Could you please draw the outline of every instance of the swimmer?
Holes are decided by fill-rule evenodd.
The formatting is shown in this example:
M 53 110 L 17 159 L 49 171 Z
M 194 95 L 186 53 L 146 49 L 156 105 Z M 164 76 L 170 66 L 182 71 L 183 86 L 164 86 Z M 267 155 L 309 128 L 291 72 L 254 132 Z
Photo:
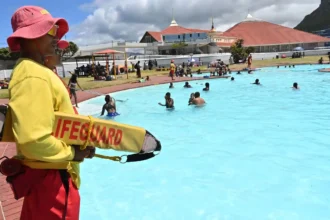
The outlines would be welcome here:
M 110 95 L 106 95 L 105 98 L 105 102 L 106 102 L 103 106 L 101 114 L 101 116 L 103 116 L 105 111 L 107 111 L 107 113 L 115 113 L 116 111 L 116 105 L 115 101 Z
M 193 103 L 194 98 L 195 100 L 195 93 L 191 93 L 188 103 L 188 105 L 194 104 Z
M 196 98 L 193 99 L 192 104 L 197 105 L 201 105 L 205 104 L 205 100 L 204 99 L 200 97 L 200 93 L 199 92 L 195 92 L 194 97 Z
M 259 79 L 256 79 L 254 83 L 251 84 L 261 85 Z
M 238 70 L 237 74 L 241 74 L 240 70 L 239 72 Z
M 276 67 L 279 68 L 279 65 Z
M 295 68 L 295 65 L 294 65 L 291 67 Z
M 235 78 L 233 77 L 231 77 L 231 81 L 234 81 Z
M 174 88 L 174 86 L 172 82 L 170 82 L 169 88 Z
M 205 84 L 205 88 L 203 88 L 203 91 L 209 91 L 209 86 L 210 86 L 208 82 L 206 83 Z
M 185 82 L 184 88 L 192 88 L 190 84 L 188 83 L 190 82 Z
M 294 81 L 293 86 L 292 88 L 297 90 L 300 89 L 297 82 L 295 82 Z
M 248 70 L 248 74 L 253 74 L 252 71 L 253 70 Z
M 171 97 L 171 94 L 168 92 L 167 92 L 164 98 L 165 98 L 165 104 L 159 103 L 158 104 L 162 106 L 166 106 L 166 108 L 174 108 L 174 101 Z

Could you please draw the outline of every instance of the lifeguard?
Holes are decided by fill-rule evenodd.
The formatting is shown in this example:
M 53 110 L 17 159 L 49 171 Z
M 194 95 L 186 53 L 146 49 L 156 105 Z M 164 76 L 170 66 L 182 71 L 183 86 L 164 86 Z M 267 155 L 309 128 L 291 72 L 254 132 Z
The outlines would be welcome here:
M 58 41 L 67 33 L 69 29 L 67 21 L 61 18 L 53 18 L 47 10 L 37 6 L 25 6 L 16 10 L 11 19 L 13 33 L 7 40 L 10 51 L 21 53 L 21 57 L 16 63 L 9 86 L 9 102 L 8 123 L 14 135 L 18 153 L 16 157 L 23 162 L 28 161 L 33 163 L 23 166 L 24 172 L 8 177 L 7 181 L 11 184 L 16 199 L 24 198 L 21 215 L 21 219 L 47 220 L 64 219 L 79 220 L 80 198 L 78 190 L 80 184 L 79 163 L 86 158 L 93 158 L 96 148 L 88 147 L 81 151 L 80 146 L 70 145 L 58 139 L 52 135 L 55 122 L 55 111 L 70 114 L 75 114 L 67 90 L 61 81 L 52 70 L 55 60 Z

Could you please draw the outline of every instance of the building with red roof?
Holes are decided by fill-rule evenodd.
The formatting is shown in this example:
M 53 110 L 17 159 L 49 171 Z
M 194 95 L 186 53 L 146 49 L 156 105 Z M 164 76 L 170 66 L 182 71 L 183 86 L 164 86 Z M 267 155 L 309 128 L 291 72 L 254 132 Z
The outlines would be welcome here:
M 298 30 L 264 21 L 253 17 L 249 14 L 246 19 L 230 28 L 224 32 L 226 35 L 235 37 L 244 40 L 244 46 L 249 47 L 247 46 L 255 47 L 256 52 L 264 52 L 285 51 L 289 51 L 296 47 L 301 47 L 305 49 L 313 49 L 316 47 L 324 46 L 324 44 L 330 41 L 330 39 L 328 38 Z
M 140 42 L 143 43 L 158 43 L 159 54 L 198 53 L 213 53 L 225 50 L 229 50 L 230 46 L 234 44 L 237 39 L 243 39 L 246 47 L 254 47 L 256 52 L 269 52 L 290 51 L 296 47 L 303 47 L 305 50 L 323 46 L 330 41 L 330 39 L 328 38 L 294 29 L 264 21 L 253 17 L 249 14 L 244 20 L 238 23 L 224 32 L 220 32 L 216 31 L 212 19 L 212 26 L 211 30 L 207 30 L 187 28 L 178 25 L 174 19 L 174 18 L 169 26 L 163 30 L 158 32 L 151 31 L 147 31 L 142 38 Z M 183 45 L 184 49 L 173 48 L 173 44 L 178 44 Z M 214 48 L 215 44 L 218 48 Z

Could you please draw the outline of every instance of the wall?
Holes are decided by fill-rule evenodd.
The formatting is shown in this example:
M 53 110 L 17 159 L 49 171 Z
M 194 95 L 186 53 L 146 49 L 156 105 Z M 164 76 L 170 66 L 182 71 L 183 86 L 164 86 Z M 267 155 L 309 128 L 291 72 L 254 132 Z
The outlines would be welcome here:
M 8 69 L 12 69 L 14 66 L 16 62 L 17 61 L 7 60 L 0 60 L 0 70 Z

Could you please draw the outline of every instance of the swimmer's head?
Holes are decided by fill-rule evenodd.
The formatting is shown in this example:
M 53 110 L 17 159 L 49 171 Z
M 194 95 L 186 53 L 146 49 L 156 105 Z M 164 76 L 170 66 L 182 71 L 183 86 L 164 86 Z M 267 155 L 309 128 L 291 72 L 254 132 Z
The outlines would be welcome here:
M 168 92 L 165 94 L 165 98 L 170 98 L 171 96 L 170 92 Z
M 173 86 L 173 84 L 174 83 L 170 82 L 170 86 Z
M 294 82 L 293 85 L 294 88 L 298 88 L 298 83 L 296 82 Z
M 259 79 L 257 79 L 256 78 L 255 83 L 259 83 Z
M 208 82 L 206 84 L 205 82 L 205 87 L 208 88 L 210 87 L 208 86 L 210 86 Z
M 194 96 L 195 98 L 199 98 L 200 97 L 200 93 L 199 92 L 195 92 Z
M 231 77 L 231 81 L 234 81 L 235 78 L 233 77 Z
M 105 101 L 108 102 L 110 102 L 111 99 L 110 95 L 106 95 L 105 97 Z
M 188 86 L 189 84 L 189 82 L 185 82 L 185 85 Z

